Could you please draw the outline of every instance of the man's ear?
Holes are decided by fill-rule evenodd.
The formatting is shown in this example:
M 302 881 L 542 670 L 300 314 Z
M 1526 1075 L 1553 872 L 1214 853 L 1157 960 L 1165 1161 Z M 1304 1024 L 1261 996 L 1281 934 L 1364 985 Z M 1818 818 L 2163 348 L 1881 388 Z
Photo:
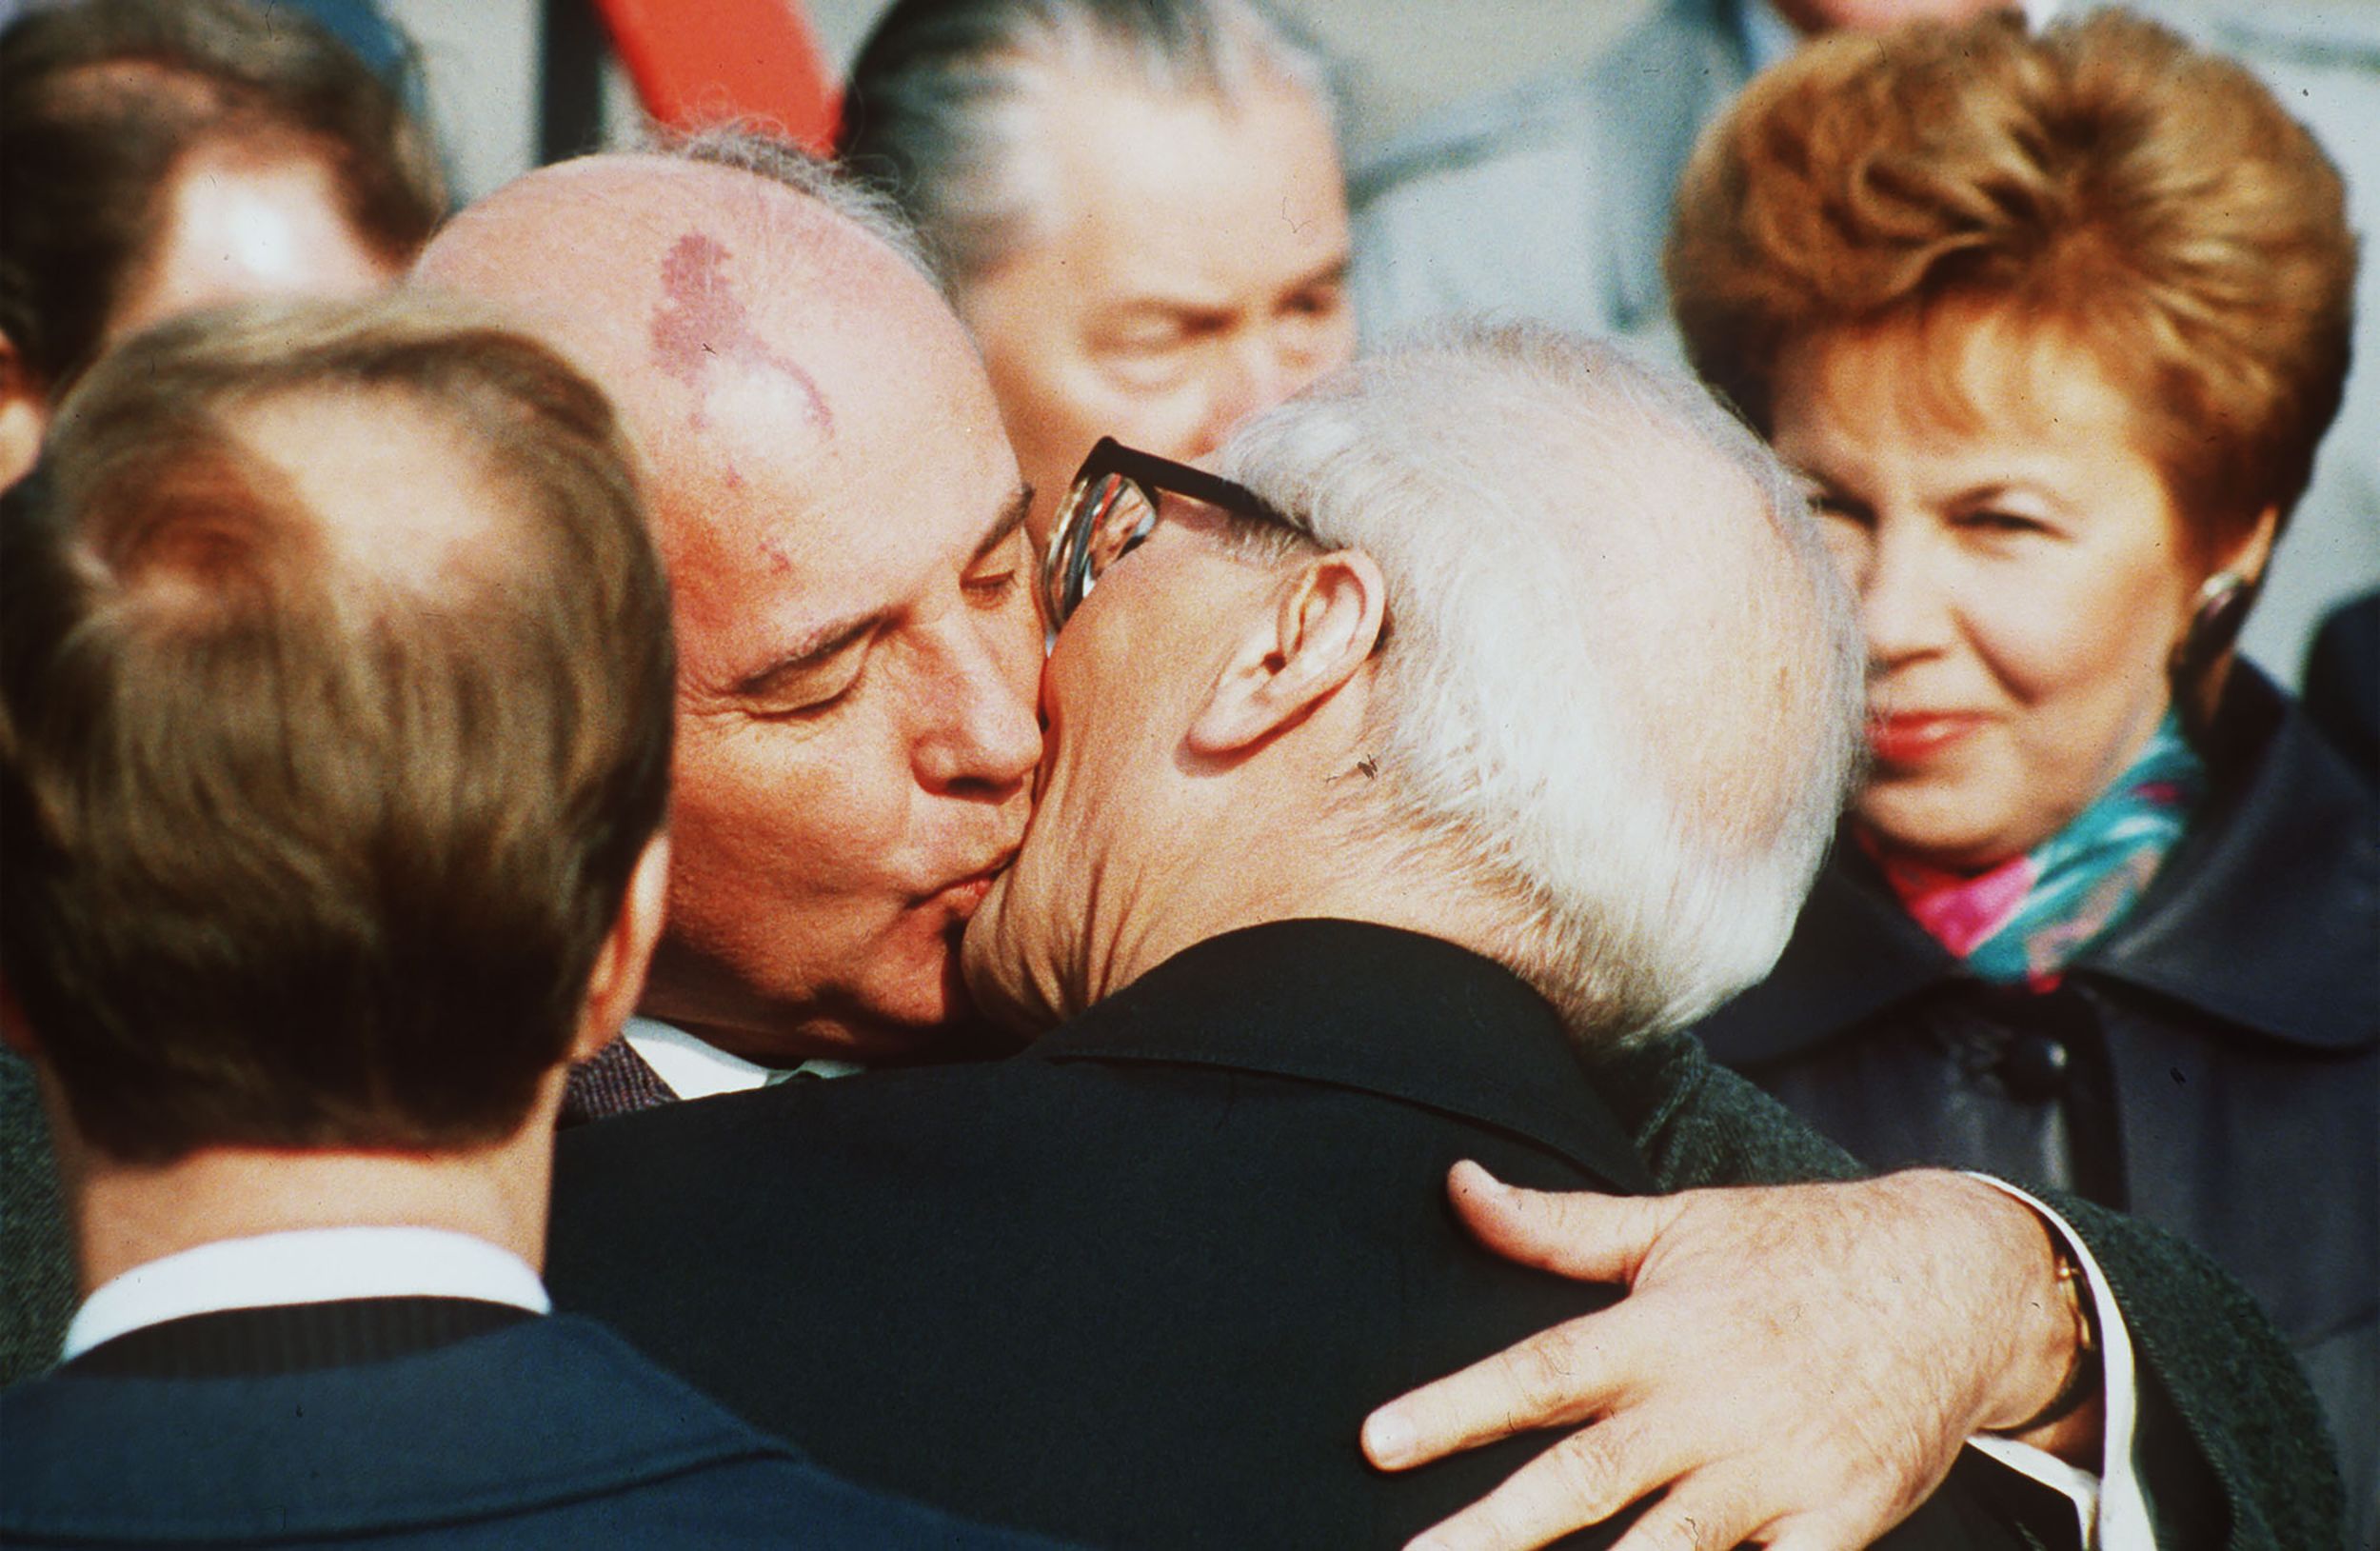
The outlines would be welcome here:
M 1220 674 L 1188 735 L 1189 747 L 1198 754 L 1218 756 L 1242 753 L 1299 722 L 1352 679 L 1373 654 L 1386 618 L 1386 583 L 1375 560 L 1359 550 L 1339 550 L 1307 562 L 1281 595 L 1277 608 L 1244 635 Z
M 580 1022 L 568 1057 L 573 1062 L 585 1060 L 602 1050 L 617 1034 L 641 999 L 649 962 L 662 928 L 665 911 L 669 853 L 667 835 L 662 831 L 649 841 L 637 862 L 613 925 L 601 945 L 587 985 Z
M 0 333 L 0 488 L 5 488 L 24 476 L 36 463 L 49 417 L 48 401 L 11 340 Z

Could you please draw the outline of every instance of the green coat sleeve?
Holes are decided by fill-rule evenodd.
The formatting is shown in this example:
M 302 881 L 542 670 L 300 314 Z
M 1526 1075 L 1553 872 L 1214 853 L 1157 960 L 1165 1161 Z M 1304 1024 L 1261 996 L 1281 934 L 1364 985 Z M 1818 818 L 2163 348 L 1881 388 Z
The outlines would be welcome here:
M 2068 1195 L 2043 1197 L 2084 1240 L 2111 1283 L 2138 1360 L 2140 1417 L 2136 1456 L 2158 1524 L 2158 1545 L 2275 1551 L 2338 1547 L 2343 1541 L 2341 1490 L 2316 1402 L 2281 1337 L 2246 1291 L 2183 1241 L 2136 1220 Z M 1664 1190 L 1855 1178 L 1863 1171 L 1854 1160 L 1747 1080 L 1712 1063 L 1693 1037 L 1675 1035 L 1598 1062 L 1598 1086 L 1635 1136 L 1656 1182 Z

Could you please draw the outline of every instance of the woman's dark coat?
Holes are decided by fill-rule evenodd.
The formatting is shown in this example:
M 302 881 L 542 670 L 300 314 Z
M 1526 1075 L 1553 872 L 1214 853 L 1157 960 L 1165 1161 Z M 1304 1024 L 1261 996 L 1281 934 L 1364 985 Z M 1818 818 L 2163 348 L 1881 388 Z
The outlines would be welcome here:
M 2341 1444 L 2351 1545 L 2371 1543 L 2380 1498 L 2380 803 L 2281 692 L 2245 666 L 2237 671 L 2211 737 L 2209 804 L 2133 912 L 2045 994 L 1981 984 L 1907 915 L 1864 853 L 1846 839 L 1809 902 L 1776 972 L 1702 1026 L 1708 1046 L 1874 1167 L 1944 1163 L 2068 1190 L 2138 1215 L 2198 1244 L 2259 1298 L 2303 1361 Z

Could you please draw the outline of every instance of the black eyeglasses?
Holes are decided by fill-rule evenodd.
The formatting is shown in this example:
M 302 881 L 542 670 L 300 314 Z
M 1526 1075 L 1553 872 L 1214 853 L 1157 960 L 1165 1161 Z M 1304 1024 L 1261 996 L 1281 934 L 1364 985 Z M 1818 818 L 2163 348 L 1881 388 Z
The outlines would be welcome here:
M 1246 487 L 1210 472 L 1122 446 L 1112 438 L 1101 438 L 1084 461 L 1059 507 L 1042 575 L 1043 600 L 1053 633 L 1077 609 L 1107 568 L 1144 541 L 1159 523 L 1159 495 L 1171 492 L 1240 516 L 1300 532 L 1304 531 Z

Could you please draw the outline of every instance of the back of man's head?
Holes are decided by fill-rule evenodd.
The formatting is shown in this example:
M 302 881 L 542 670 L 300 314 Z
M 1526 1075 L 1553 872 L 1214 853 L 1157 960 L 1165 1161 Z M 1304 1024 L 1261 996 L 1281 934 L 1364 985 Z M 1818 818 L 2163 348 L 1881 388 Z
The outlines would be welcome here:
M 450 305 L 399 297 L 371 304 L 259 304 L 167 325 L 104 360 L 67 401 L 39 475 L 9 496 L 0 557 L 0 971 L 87 1143 L 124 1162 L 169 1162 L 207 1145 L 450 1149 L 514 1134 L 577 1032 L 589 974 L 665 804 L 673 669 L 665 590 L 608 402 L 549 349 Z
M 1497 901 L 1508 928 L 1496 950 L 1557 1004 L 1582 1036 L 1612 1041 L 1684 1024 L 1767 972 L 1783 945 L 1831 835 L 1859 748 L 1864 661 L 1850 609 L 1793 478 L 1755 436 L 1693 383 L 1593 341 L 1540 328 L 1458 328 L 1359 363 L 1247 426 L 1221 449 L 1220 468 L 1309 527 L 1321 545 L 1368 552 L 1386 577 L 1389 620 L 1370 735 L 1377 780 L 1347 785 L 1348 801 L 1384 803 L 1397 835 L 1423 837 L 1425 865 L 1452 865 Z

